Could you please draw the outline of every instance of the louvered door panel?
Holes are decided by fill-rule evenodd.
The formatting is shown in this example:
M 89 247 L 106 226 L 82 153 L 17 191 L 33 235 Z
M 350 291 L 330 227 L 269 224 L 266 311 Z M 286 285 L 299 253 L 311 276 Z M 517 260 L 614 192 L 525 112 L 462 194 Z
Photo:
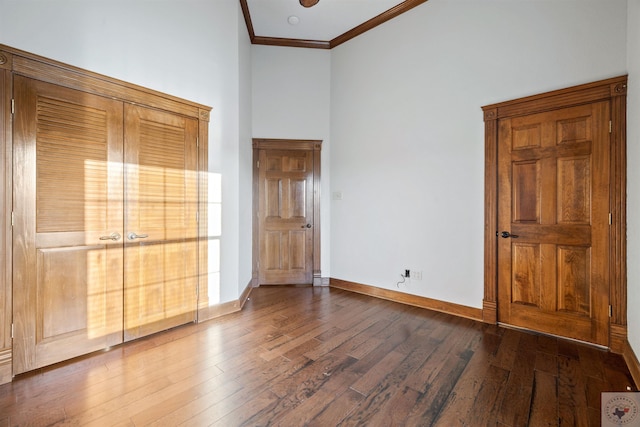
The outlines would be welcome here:
M 107 227 L 108 173 L 108 141 L 106 137 L 108 124 L 106 111 L 45 97 L 37 97 L 37 112 L 36 185 L 37 229 L 38 233 L 66 231 L 83 231 Z
M 127 239 L 125 254 L 125 341 L 195 320 L 197 275 L 197 224 L 196 220 L 197 202 L 197 120 L 135 106 L 127 106 L 125 111 L 126 117 L 125 141 L 126 147 L 126 190 L 127 194 L 126 223 L 127 234 L 134 233 L 142 237 Z
M 14 77 L 16 104 L 14 142 L 14 186 L 16 223 L 14 229 L 14 295 L 15 353 L 14 374 L 43 366 L 113 345 L 122 341 L 122 239 L 102 240 L 99 238 L 123 231 L 122 135 L 122 103 L 26 78 Z

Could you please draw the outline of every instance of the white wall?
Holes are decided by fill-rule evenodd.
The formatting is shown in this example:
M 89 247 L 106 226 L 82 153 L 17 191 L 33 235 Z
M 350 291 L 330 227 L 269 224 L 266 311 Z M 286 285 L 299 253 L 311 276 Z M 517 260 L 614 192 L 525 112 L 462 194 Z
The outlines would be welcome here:
M 239 225 L 239 242 L 238 289 L 239 295 L 250 284 L 252 276 L 252 246 L 253 242 L 252 215 L 253 192 L 252 159 L 252 57 L 251 44 L 244 19 L 240 9 L 238 15 L 239 50 L 240 54 L 239 61 L 239 91 L 240 107 L 239 114 L 240 120 L 239 151 L 239 160 L 240 164 L 239 173 Z
M 477 0 L 432 0 L 331 51 L 331 191 L 341 191 L 344 200 L 332 202 L 331 231 L 331 276 L 342 279 L 481 308 L 483 293 L 484 132 L 481 106 L 626 73 L 626 1 L 599 0 L 535 0 L 531 1 Z M 421 271 L 424 279 L 395 287 L 404 268 Z
M 248 39 L 237 0 L 156 0 L 152 2 L 143 0 L 78 1 L 73 0 L 0 0 L 0 43 L 204 104 L 212 107 L 209 148 L 211 171 L 222 174 L 222 251 L 220 302 L 237 299 L 239 288 L 244 288 L 249 281 L 251 253 L 245 230 L 251 228 L 250 221 L 239 213 L 247 206 L 247 197 L 238 194 L 248 191 L 245 178 L 239 181 L 240 171 L 248 168 L 245 151 L 239 148 L 239 138 L 248 139 L 250 121 L 250 99 L 247 90 L 250 61 Z
M 252 49 L 253 83 L 253 134 L 254 138 L 311 139 L 322 140 L 321 169 L 321 272 L 324 279 L 330 276 L 330 199 L 329 195 L 330 181 L 329 169 L 330 153 L 330 52 L 326 50 L 278 47 L 254 45 Z
M 629 75 L 627 125 L 627 193 L 628 197 L 627 210 L 627 218 L 628 228 L 627 232 L 628 246 L 627 262 L 628 268 L 628 313 L 627 317 L 628 325 L 628 339 L 636 355 L 640 357 L 640 262 L 640 205 L 640 170 L 637 166 L 640 162 L 640 102 L 640 0 L 628 0 L 628 31 L 627 50 Z

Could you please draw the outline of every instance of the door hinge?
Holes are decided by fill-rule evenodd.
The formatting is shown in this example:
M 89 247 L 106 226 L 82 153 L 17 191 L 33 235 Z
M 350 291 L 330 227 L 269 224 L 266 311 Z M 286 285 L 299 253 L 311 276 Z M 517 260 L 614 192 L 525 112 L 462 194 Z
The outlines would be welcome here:
M 11 227 L 13 227 L 15 223 L 14 219 L 15 217 L 15 215 L 13 211 L 11 213 Z
M 259 170 L 260 165 L 260 161 L 258 160 L 256 164 L 256 166 Z
M 612 225 L 612 215 L 610 211 L 608 221 L 609 221 L 609 225 Z
M 12 98 L 11 101 L 11 113 L 12 115 L 15 114 L 15 99 Z
M 13 340 L 14 336 L 14 323 L 12 323 L 11 326 L 11 337 Z
M 610 319 L 612 316 L 612 307 L 613 306 L 609 305 L 609 314 L 608 312 Z
M 196 146 L 199 147 L 199 137 L 197 137 L 196 140 Z
M 610 119 L 609 124 L 609 133 L 612 133 L 612 122 Z

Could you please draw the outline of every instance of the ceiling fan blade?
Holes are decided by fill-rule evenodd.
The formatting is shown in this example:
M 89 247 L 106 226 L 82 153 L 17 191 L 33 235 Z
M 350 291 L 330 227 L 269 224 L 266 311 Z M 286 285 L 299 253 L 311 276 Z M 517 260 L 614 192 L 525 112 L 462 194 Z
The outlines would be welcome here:
M 299 0 L 301 5 L 307 8 L 311 7 L 317 4 L 319 0 Z

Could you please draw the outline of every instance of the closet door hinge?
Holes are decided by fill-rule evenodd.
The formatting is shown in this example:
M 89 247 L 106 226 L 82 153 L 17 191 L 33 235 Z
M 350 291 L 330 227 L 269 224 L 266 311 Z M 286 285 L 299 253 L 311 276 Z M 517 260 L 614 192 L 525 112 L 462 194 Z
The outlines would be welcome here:
M 199 137 L 196 138 L 196 144 L 198 148 L 199 146 Z
M 14 336 L 14 323 L 12 323 L 11 326 L 11 337 L 13 340 Z
M 11 227 L 13 227 L 15 222 L 14 219 L 15 215 L 13 211 L 11 213 Z
M 612 307 L 610 304 L 608 308 L 609 310 L 609 314 L 608 312 L 610 319 L 612 316 Z
M 256 166 L 259 170 L 260 165 L 260 161 L 258 160 L 256 164 Z
M 609 124 L 609 133 L 612 133 L 612 122 L 610 119 Z
M 11 113 L 12 115 L 15 114 L 15 99 L 12 98 L 11 101 Z

